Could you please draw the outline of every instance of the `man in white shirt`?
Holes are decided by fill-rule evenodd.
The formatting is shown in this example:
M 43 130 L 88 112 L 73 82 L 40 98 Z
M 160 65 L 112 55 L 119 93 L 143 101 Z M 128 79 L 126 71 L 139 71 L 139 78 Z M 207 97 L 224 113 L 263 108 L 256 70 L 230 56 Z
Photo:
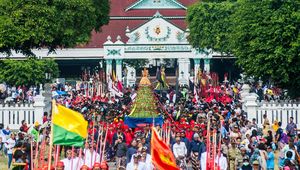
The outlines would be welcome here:
M 70 170 L 77 170 L 79 166 L 80 167 L 81 167 L 83 162 L 82 161 L 80 158 L 79 159 L 74 151 L 73 155 L 73 159 L 72 156 L 72 150 L 68 149 L 70 150 L 67 150 L 66 155 L 67 153 L 67 158 L 66 158 L 62 160 L 60 160 L 64 163 L 65 169 Z
M 180 141 L 180 137 L 176 137 L 176 142 L 173 146 L 173 152 L 176 159 L 178 159 L 186 156 L 187 154 L 187 149 L 185 143 Z
M 218 166 L 220 167 L 220 170 L 227 170 L 228 166 L 227 160 L 226 157 L 224 157 L 223 153 L 220 153 L 220 159 L 217 155 L 215 162 L 217 165 Z
M 187 155 L 187 150 L 186 145 L 183 141 L 182 143 L 179 136 L 175 138 L 176 142 L 173 146 L 173 151 L 176 161 L 177 165 L 182 165 L 186 166 L 186 161 L 185 159 Z
M 100 160 L 100 155 L 97 153 L 96 152 L 93 147 L 94 146 L 90 146 L 90 147 L 85 149 L 84 152 L 85 155 L 84 160 L 84 164 L 88 166 L 90 168 L 92 168 L 95 162 L 99 162 Z
M 146 164 L 145 163 L 140 161 L 141 156 L 138 154 L 134 154 L 133 157 L 133 161 L 131 161 L 131 162 L 127 164 L 126 169 L 127 170 L 147 170 Z
M 206 151 L 201 154 L 200 162 L 200 166 L 201 170 L 206 170 L 206 165 L 207 161 L 206 163 L 207 158 L 206 160 L 207 156 L 207 152 Z

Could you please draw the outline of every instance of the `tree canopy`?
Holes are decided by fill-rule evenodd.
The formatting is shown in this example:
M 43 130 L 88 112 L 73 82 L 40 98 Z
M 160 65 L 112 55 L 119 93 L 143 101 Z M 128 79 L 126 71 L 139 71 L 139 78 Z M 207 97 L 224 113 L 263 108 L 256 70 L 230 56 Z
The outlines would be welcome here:
M 190 41 L 194 47 L 201 48 L 210 48 L 216 51 L 229 53 L 237 57 L 237 62 L 246 73 L 248 75 L 252 75 L 266 81 L 271 81 L 280 87 L 288 89 L 291 95 L 295 97 L 300 95 L 300 33 L 300 1 L 290 0 L 281 1 L 273 0 L 268 0 L 264 1 L 258 0 L 238 0 L 240 1 L 210 2 L 203 2 L 195 4 L 188 9 L 188 15 L 187 20 L 189 24 L 190 31 Z
M 188 9 L 188 14 L 187 19 L 189 23 L 189 28 L 191 32 L 189 39 L 190 43 L 195 47 L 200 47 L 222 52 L 229 52 L 230 48 L 228 46 L 229 42 L 228 38 L 230 26 L 232 23 L 228 20 L 230 20 L 230 16 L 233 12 L 233 3 L 229 2 L 225 2 L 217 3 L 214 2 L 210 3 L 202 3 L 196 4 L 192 6 Z
M 109 15 L 109 0 L 42 0 L 36 1 L 12 0 L 0 0 L 0 52 L 10 54 L 12 49 L 29 56 L 32 55 L 31 49 L 36 48 L 47 48 L 52 51 L 59 47 L 73 47 L 79 44 L 88 42 L 92 31 L 99 31 L 102 25 L 107 24 L 109 20 L 108 13 Z
M 30 86 L 33 85 L 38 85 L 42 83 L 46 83 L 47 81 L 51 81 L 46 79 L 46 73 L 50 73 L 52 78 L 54 78 L 58 77 L 59 72 L 57 63 L 53 60 L 49 59 L 42 59 L 42 60 L 30 57 L 25 60 L 17 60 L 9 59 L 1 60 L 0 63 L 0 83 L 5 82 L 6 84 L 19 86 L 20 85 Z

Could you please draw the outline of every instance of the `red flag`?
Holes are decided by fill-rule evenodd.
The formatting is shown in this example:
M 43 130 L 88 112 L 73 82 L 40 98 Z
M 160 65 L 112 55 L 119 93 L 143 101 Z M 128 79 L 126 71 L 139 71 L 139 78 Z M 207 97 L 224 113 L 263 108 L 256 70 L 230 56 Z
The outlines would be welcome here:
M 118 82 L 117 86 L 118 90 L 122 92 L 123 90 L 123 86 L 121 81 L 119 79 Z
M 158 169 L 177 170 L 179 170 L 176 165 L 176 161 L 173 154 L 171 150 L 165 142 L 159 137 L 158 133 L 155 128 L 152 127 L 151 147 L 151 151 L 152 161 L 153 165 Z

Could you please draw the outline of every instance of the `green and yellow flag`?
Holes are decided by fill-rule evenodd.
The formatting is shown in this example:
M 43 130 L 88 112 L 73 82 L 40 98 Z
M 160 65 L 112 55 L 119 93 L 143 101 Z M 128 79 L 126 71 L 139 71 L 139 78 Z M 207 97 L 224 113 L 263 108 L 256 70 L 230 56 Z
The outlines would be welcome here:
M 53 101 L 52 114 L 53 144 L 71 146 L 75 146 L 79 147 L 83 146 L 84 142 L 88 135 L 87 129 L 88 123 L 84 118 L 81 113 L 72 110 L 60 105 L 56 105 L 55 101 L 54 103 Z

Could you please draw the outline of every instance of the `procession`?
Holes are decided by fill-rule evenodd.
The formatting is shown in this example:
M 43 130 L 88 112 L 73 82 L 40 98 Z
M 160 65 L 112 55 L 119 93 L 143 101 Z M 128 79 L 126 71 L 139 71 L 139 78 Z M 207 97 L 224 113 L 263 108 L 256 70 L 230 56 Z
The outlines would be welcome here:
M 8 157 L 8 168 L 19 169 L 62 169 L 70 170 L 85 169 L 124 169 L 128 170 L 177 169 L 199 169 L 203 170 L 210 169 L 230 170 L 237 169 L 275 169 L 275 164 L 281 169 L 287 167 L 298 168 L 300 142 L 297 127 L 291 116 L 286 127 L 281 127 L 281 122 L 275 121 L 271 122 L 265 114 L 262 126 L 258 126 L 256 120 L 247 120 L 247 114 L 241 109 L 240 94 L 242 84 L 237 82 L 231 84 L 226 81 L 221 83 L 211 79 L 209 74 L 199 73 L 198 81 L 191 83 L 190 87 L 184 86 L 176 88 L 168 85 L 162 68 L 159 73 L 156 87 L 153 87 L 148 77 L 148 70 L 144 69 L 140 82 L 133 87 L 127 88 L 117 87 L 118 81 L 112 81 L 113 75 L 106 84 L 113 86 L 107 88 L 120 90 L 123 96 L 113 96 L 109 93 L 97 95 L 97 89 L 77 88 L 67 83 L 63 85 L 56 83 L 52 85 L 52 89 L 55 93 L 59 87 L 62 92 L 60 96 L 53 92 L 52 113 L 44 113 L 42 122 L 36 122 L 30 127 L 26 121 L 22 121 L 22 125 L 17 132 L 10 131 L 9 126 L 2 125 L 1 129 L 2 151 L 2 156 Z M 94 91 L 92 95 L 88 97 L 89 91 Z M 275 163 L 275 152 L 278 156 Z M 164 91 L 159 86 L 165 87 Z
M 2 0 L 0 6 L 0 170 L 254 170 L 300 170 L 300 60 L 299 56 L 300 42 L 300 4 L 298 0 L 276 1 L 242 0 L 82 0 L 14 1 Z

